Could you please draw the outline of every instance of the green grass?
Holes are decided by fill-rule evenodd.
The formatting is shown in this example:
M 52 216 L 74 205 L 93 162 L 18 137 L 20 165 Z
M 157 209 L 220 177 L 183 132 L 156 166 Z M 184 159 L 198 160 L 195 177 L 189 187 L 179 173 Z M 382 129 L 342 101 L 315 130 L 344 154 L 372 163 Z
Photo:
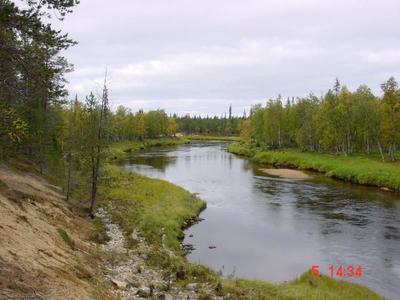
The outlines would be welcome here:
M 141 141 L 126 141 L 114 143 L 110 147 L 111 156 L 112 158 L 124 156 L 127 153 L 148 149 L 154 147 L 180 145 L 184 144 L 189 143 L 188 139 L 176 137 L 177 138 L 169 137 L 164 138 L 148 139 Z
M 109 242 L 109 238 L 107 234 L 107 229 L 101 219 L 100 219 L 97 218 L 92 221 L 93 227 L 93 229 L 90 235 L 90 240 L 100 244 L 105 244 L 108 240 Z
M 70 247 L 70 248 L 74 250 L 75 249 L 75 245 L 74 241 L 73 241 L 65 230 L 61 228 L 58 228 L 57 231 L 60 236 Z
M 149 242 L 160 246 L 161 242 L 162 234 L 166 234 L 164 242 L 166 246 L 176 251 L 180 249 L 180 244 L 178 238 L 183 237 L 182 225 L 185 221 L 195 217 L 206 207 L 206 203 L 184 189 L 162 180 L 148 178 L 134 173 L 129 173 L 116 166 L 108 166 L 107 171 L 110 183 L 106 188 L 102 191 L 106 198 L 113 198 L 112 207 L 109 211 L 116 222 L 127 232 L 132 231 L 132 228 L 137 228 Z
M 189 140 L 208 141 L 240 141 L 240 138 L 236 136 L 217 136 L 199 135 L 189 135 L 184 137 Z
M 263 281 L 237 280 L 224 281 L 226 290 L 236 295 L 241 299 L 301 299 L 318 300 L 322 299 L 326 300 L 343 299 L 384 299 L 370 290 L 360 285 L 341 281 L 334 280 L 326 276 L 315 277 L 311 275 L 311 272 L 306 272 L 297 279 L 288 283 L 276 284 L 270 284 Z
M 395 191 L 400 191 L 400 162 L 381 162 L 377 156 L 370 156 L 353 154 L 348 156 L 322 153 L 308 152 L 302 152 L 294 149 L 278 151 L 270 151 L 257 148 L 253 148 L 245 144 L 240 144 L 236 143 L 228 146 L 229 152 L 248 157 L 257 162 L 279 166 L 283 166 L 317 171 L 324 173 L 330 177 L 359 184 L 381 187 L 385 187 Z

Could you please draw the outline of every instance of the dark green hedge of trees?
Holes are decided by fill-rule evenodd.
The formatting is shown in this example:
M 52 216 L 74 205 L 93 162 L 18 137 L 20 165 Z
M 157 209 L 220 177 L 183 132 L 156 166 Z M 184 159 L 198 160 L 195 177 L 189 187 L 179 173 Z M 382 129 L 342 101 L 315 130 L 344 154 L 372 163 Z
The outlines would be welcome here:
M 341 86 L 337 79 L 333 88 L 320 98 L 312 94 L 304 98 L 288 99 L 284 105 L 281 97 L 268 101 L 264 107 L 257 105 L 252 107 L 250 118 L 244 122 L 241 134 L 243 138 L 253 140 L 258 144 L 271 149 L 281 149 L 287 147 L 297 147 L 303 150 L 333 152 L 348 154 L 356 152 L 363 152 L 369 155 L 374 151 L 378 151 L 384 161 L 387 156 L 392 161 L 396 159 L 396 152 L 400 143 L 400 90 L 395 79 L 391 77 L 381 85 L 383 97 L 376 97 L 367 86 L 361 85 L 356 91 L 352 92 L 345 86 Z
M 206 116 L 207 117 L 185 115 L 181 117 L 176 117 L 177 122 L 178 126 L 180 132 L 189 135 L 202 135 L 225 136 L 235 136 L 239 135 L 241 129 L 242 123 L 246 118 L 246 114 L 245 111 L 242 117 L 232 116 L 232 106 L 229 105 L 228 116 L 225 115 L 221 117 L 216 116 L 212 117 Z

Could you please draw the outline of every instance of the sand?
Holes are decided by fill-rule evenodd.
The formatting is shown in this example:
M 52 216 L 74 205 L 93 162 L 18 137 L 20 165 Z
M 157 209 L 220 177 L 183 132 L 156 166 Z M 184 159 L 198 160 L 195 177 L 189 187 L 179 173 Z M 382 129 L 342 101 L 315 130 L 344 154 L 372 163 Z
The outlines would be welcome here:
M 285 169 L 260 169 L 260 170 L 269 175 L 276 176 L 284 178 L 292 179 L 297 180 L 305 180 L 310 178 L 310 176 L 305 173 L 304 172 L 299 170 Z

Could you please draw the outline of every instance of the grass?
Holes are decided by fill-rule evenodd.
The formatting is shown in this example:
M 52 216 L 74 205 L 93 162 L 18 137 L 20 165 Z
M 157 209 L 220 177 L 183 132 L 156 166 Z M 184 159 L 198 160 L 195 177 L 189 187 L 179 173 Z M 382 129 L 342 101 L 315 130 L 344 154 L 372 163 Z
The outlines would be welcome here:
M 72 250 L 76 249 L 75 248 L 75 245 L 74 241 L 70 238 L 68 234 L 64 229 L 60 228 L 58 228 L 57 231 L 62 239 L 69 245 Z
M 107 172 L 109 177 L 110 183 L 103 191 L 106 198 L 112 198 L 112 208 L 108 210 L 113 219 L 123 228 L 125 232 L 131 232 L 132 228 L 136 228 L 141 232 L 148 242 L 161 246 L 162 235 L 165 233 L 164 242 L 167 247 L 177 251 L 180 249 L 180 244 L 179 239 L 183 237 L 182 223 L 197 216 L 206 206 L 206 203 L 184 189 L 162 180 L 148 178 L 134 173 L 129 173 L 116 166 L 107 166 Z
M 225 289 L 238 296 L 242 299 L 315 299 L 323 299 L 328 300 L 333 299 L 383 299 L 379 295 L 360 285 L 341 281 L 334 280 L 326 276 L 315 277 L 311 275 L 311 272 L 306 272 L 297 279 L 290 282 L 279 284 L 270 284 L 262 281 L 236 280 L 224 281 Z
M 298 150 L 292 149 L 280 151 L 271 151 L 258 148 L 253 148 L 245 144 L 234 143 L 228 146 L 228 151 L 232 153 L 245 156 L 250 158 L 256 162 L 278 166 L 283 166 L 316 171 L 324 173 L 330 177 L 359 184 L 388 188 L 394 191 L 400 191 L 400 162 L 381 162 L 377 156 L 370 156 L 355 154 L 346 156 L 333 154 L 309 152 L 302 152 Z
M 189 135 L 184 137 L 189 140 L 208 141 L 240 141 L 240 138 L 236 136 L 217 136 L 199 135 Z
M 169 137 L 164 137 L 166 138 L 148 139 L 141 141 L 127 141 L 119 142 L 112 144 L 110 148 L 111 156 L 113 158 L 124 156 L 127 153 L 148 149 L 154 147 L 180 145 L 187 143 L 189 143 L 189 140 L 183 138 L 175 137 L 177 138 Z
M 267 282 L 238 279 L 224 279 L 216 272 L 205 266 L 188 262 L 180 247 L 185 222 L 196 217 L 206 206 L 205 202 L 184 189 L 165 181 L 146 177 L 125 171 L 116 166 L 108 165 L 106 170 L 109 178 L 107 185 L 101 189 L 100 194 L 102 199 L 99 204 L 106 207 L 113 221 L 117 223 L 128 237 L 133 230 L 137 230 L 151 246 L 147 255 L 147 263 L 161 268 L 168 274 L 173 274 L 177 272 L 184 274 L 178 283 L 183 286 L 191 282 L 203 283 L 207 282 L 215 286 L 220 282 L 222 286 L 221 295 L 231 294 L 231 299 L 354 299 L 384 299 L 364 286 L 334 280 L 325 276 L 314 278 L 308 270 L 296 280 L 280 284 L 272 284 Z
M 93 230 L 91 232 L 90 236 L 90 240 L 91 240 L 99 244 L 105 244 L 108 240 L 109 242 L 109 238 L 107 234 L 107 229 L 104 224 L 100 219 L 97 218 L 92 221 L 93 226 Z

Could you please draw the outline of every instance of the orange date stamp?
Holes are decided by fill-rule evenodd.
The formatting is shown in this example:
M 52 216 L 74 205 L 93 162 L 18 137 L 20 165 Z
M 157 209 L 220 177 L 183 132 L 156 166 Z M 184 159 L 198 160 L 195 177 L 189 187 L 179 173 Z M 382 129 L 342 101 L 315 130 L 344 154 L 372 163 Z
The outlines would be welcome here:
M 353 277 L 357 277 L 361 278 L 363 275 L 363 269 L 361 265 L 353 266 L 355 265 L 338 265 L 336 266 L 332 264 L 330 264 L 328 268 L 328 274 L 331 278 L 336 277 L 346 277 L 350 278 Z M 318 265 L 313 265 L 310 270 L 313 277 L 318 277 L 321 275 L 320 268 Z

